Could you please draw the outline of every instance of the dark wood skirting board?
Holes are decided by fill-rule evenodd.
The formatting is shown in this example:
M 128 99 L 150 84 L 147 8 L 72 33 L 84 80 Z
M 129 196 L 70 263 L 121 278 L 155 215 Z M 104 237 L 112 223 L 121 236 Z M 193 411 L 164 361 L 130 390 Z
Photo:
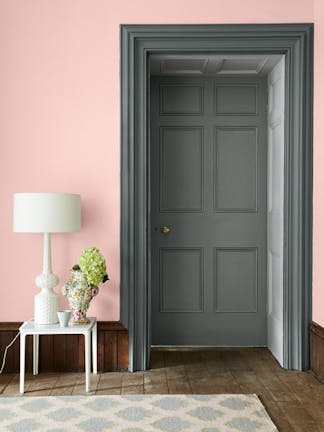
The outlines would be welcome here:
M 310 332 L 311 336 L 311 370 L 320 381 L 324 383 L 324 328 L 318 324 L 313 322 L 311 326 Z
M 84 371 L 84 337 L 81 335 L 44 335 L 40 337 L 40 345 L 39 372 L 60 372 L 64 371 L 75 372 Z M 118 322 L 99 321 L 98 324 L 98 371 L 102 372 L 119 371 L 123 371 L 128 369 L 128 330 Z M 18 332 L 21 322 L 0 322 L 0 361 L 2 361 L 3 354 L 6 347 Z M 14 344 L 8 351 L 4 372 L 19 372 L 19 360 L 20 342 L 18 338 Z M 32 337 L 27 335 L 26 342 L 26 372 L 32 372 Z

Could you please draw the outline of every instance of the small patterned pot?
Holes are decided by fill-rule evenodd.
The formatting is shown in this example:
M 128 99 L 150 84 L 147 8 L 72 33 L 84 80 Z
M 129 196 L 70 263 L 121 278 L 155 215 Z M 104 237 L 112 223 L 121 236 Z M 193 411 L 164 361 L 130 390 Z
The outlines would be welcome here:
M 84 324 L 89 322 L 86 316 L 86 313 L 89 307 L 90 302 L 93 297 L 97 295 L 99 290 L 98 287 L 92 285 L 88 285 L 86 277 L 80 270 L 72 270 L 72 275 L 70 280 L 63 286 L 62 291 L 63 294 L 68 300 L 72 310 L 70 322 L 73 325 Z

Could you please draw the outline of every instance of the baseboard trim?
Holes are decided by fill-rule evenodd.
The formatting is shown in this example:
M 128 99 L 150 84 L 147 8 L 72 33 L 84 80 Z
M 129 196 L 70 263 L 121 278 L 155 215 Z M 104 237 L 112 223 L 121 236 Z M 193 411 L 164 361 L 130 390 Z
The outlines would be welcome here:
M 79 372 L 84 370 L 84 338 L 80 335 L 45 335 L 40 337 L 40 371 L 47 372 L 60 372 L 64 371 L 75 372 Z M 120 322 L 112 321 L 98 321 L 98 371 L 102 372 L 119 371 L 123 371 L 128 370 L 128 331 Z M 0 322 L 0 361 L 6 347 L 18 332 L 22 322 Z M 19 359 L 20 343 L 19 338 L 8 351 L 6 366 L 4 372 L 19 372 Z M 28 336 L 26 342 L 26 368 L 27 372 L 32 372 L 32 338 Z
M 228 350 L 229 348 L 232 350 L 250 349 L 267 348 L 267 345 L 253 345 L 249 346 L 243 345 L 234 345 L 236 346 L 228 345 L 151 345 L 151 351 L 157 350 L 158 351 L 200 351 L 217 350 L 215 351 L 224 350 Z
M 310 329 L 311 343 L 311 369 L 317 379 L 324 383 L 324 328 L 317 323 L 313 322 Z
M 18 331 L 20 326 L 22 325 L 22 322 L 0 322 L 0 332 L 7 331 Z

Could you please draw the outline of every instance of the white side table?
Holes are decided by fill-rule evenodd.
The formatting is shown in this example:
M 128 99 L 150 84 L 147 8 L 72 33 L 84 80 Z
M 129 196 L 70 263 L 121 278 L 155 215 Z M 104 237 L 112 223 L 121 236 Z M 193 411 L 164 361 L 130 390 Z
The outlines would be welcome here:
M 92 351 L 93 373 L 97 375 L 97 323 L 96 318 L 87 318 L 91 321 L 87 324 L 81 325 L 73 325 L 66 327 L 62 327 L 58 324 L 43 325 L 35 324 L 33 320 L 24 322 L 20 328 L 20 393 L 24 393 L 25 361 L 25 341 L 27 335 L 33 335 L 33 374 L 38 375 L 39 353 L 39 335 L 70 334 L 83 334 L 85 338 L 85 382 L 86 392 L 90 392 L 90 375 L 91 353 L 91 338 L 92 340 Z

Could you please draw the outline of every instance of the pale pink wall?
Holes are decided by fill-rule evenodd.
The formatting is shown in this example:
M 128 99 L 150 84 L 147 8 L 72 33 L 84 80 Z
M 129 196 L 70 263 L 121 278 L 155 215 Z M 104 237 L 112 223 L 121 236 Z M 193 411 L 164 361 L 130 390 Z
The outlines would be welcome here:
M 42 244 L 41 235 L 12 233 L 12 194 L 19 191 L 70 192 L 81 194 L 84 212 L 83 227 L 80 233 L 53 236 L 53 262 L 55 271 L 63 282 L 68 278 L 68 269 L 73 265 L 83 248 L 95 245 L 101 249 L 107 258 L 111 281 L 102 287 L 101 293 L 93 302 L 90 312 L 103 320 L 117 320 L 119 316 L 119 152 L 120 148 L 119 119 L 119 23 L 223 23 L 314 22 L 314 0 L 176 0 L 153 1 L 149 0 L 121 0 L 113 3 L 108 0 L 0 0 L 0 143 L 1 147 L 0 196 L 0 265 L 1 283 L 0 321 L 11 321 L 27 319 L 33 315 L 33 294 L 39 291 L 32 282 L 41 269 Z M 319 222 L 324 212 L 324 194 L 320 188 L 324 175 L 320 173 L 321 143 L 324 134 L 320 126 L 320 114 L 324 109 L 317 100 L 315 106 L 315 150 L 317 157 L 315 168 L 315 227 L 317 235 L 315 244 L 314 319 L 324 324 L 324 271 L 319 260 L 323 253 L 324 230 Z M 320 57 L 324 42 L 324 26 L 321 0 L 316 0 L 318 13 L 316 47 L 316 88 L 322 93 L 320 76 L 324 71 L 323 61 Z
M 324 106 L 324 86 L 323 82 L 324 68 L 324 4 L 323 0 L 315 0 L 314 4 L 315 26 L 315 34 L 314 49 L 315 53 L 314 60 L 315 73 L 314 88 L 314 184 L 314 196 L 313 237 L 313 320 L 324 326 L 324 233 L 324 130 L 323 126 Z

